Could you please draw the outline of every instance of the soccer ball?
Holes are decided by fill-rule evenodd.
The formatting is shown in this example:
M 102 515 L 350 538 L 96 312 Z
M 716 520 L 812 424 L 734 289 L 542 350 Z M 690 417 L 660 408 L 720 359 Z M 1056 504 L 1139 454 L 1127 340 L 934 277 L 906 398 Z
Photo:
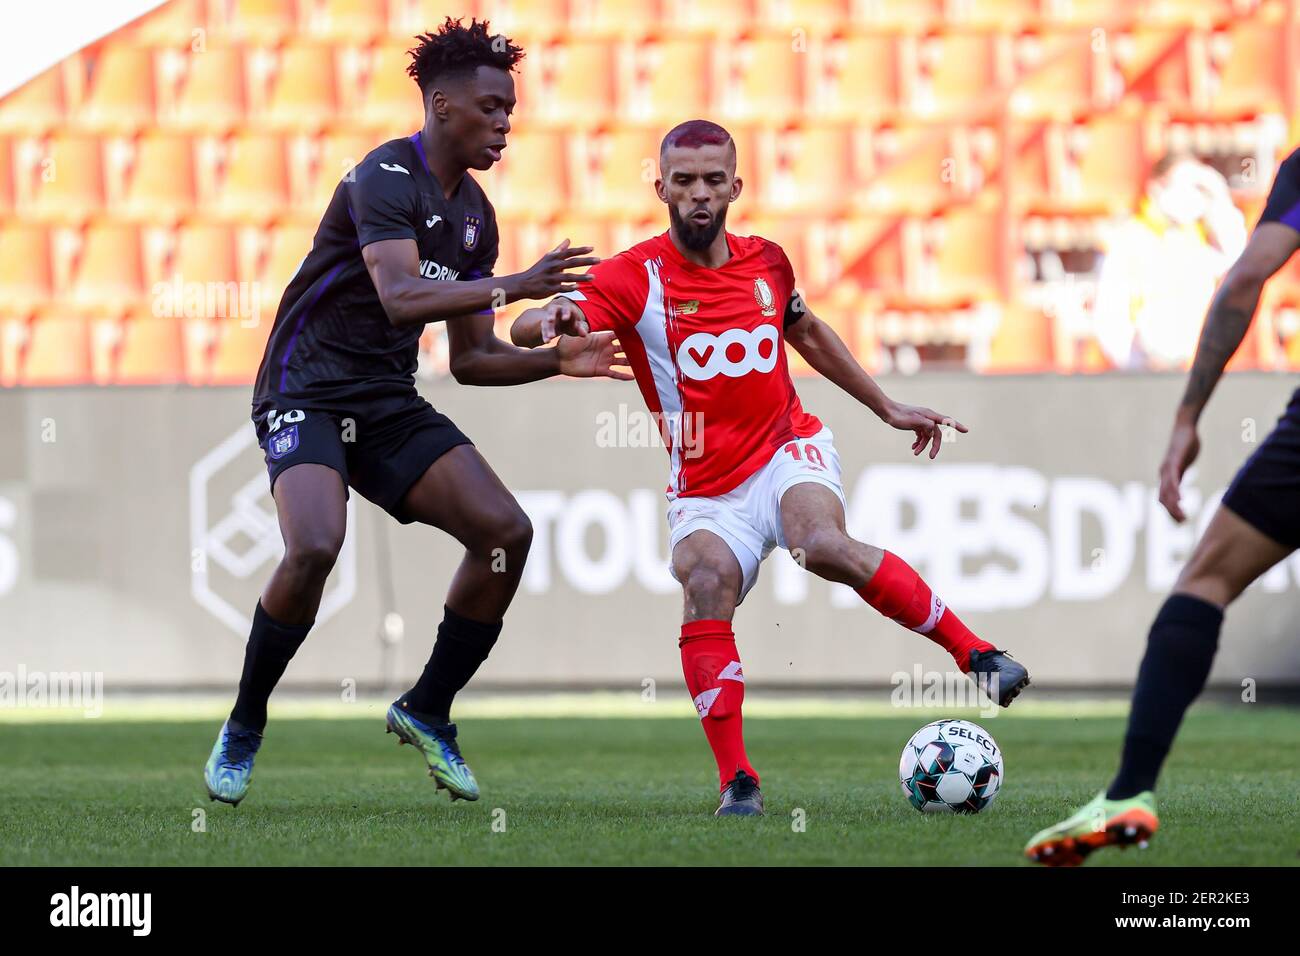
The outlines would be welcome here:
M 977 725 L 966 720 L 946 719 L 927 724 L 915 733 L 903 748 L 899 768 L 900 783 L 904 794 L 915 808 L 923 812 L 978 813 L 992 803 L 1001 787 L 1004 772 L 1001 752 L 989 733 Z

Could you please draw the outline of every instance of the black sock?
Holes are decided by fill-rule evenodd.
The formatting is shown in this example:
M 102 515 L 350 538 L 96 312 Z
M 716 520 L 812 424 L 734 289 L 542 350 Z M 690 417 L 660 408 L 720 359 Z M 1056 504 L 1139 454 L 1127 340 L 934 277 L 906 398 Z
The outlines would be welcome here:
M 448 722 L 452 702 L 456 693 L 465 686 L 489 654 L 501 631 L 502 622 L 484 623 L 468 620 L 445 606 L 443 622 L 439 625 L 437 639 L 429 660 L 414 687 L 403 696 L 406 706 L 414 712 L 434 718 L 439 722 Z
M 252 626 L 247 646 L 237 699 L 230 716 L 233 721 L 245 728 L 263 732 L 267 721 L 267 704 L 270 695 L 296 652 L 306 637 L 312 625 L 294 625 L 277 623 L 265 612 L 259 600 L 254 613 Z
M 1149 634 L 1148 645 L 1138 673 L 1119 772 L 1107 792 L 1107 799 L 1125 799 L 1154 788 L 1157 777 L 1186 710 L 1204 688 L 1216 650 L 1224 612 L 1210 603 L 1186 594 L 1174 594 L 1168 598 L 1160 610 Z

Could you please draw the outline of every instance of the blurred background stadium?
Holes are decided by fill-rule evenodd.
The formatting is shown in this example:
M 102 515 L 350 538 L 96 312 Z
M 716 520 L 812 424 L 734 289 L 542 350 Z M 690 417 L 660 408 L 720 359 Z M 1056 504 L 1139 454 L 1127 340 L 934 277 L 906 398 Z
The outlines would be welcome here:
M 1163 236 L 1143 200 L 1153 166 L 1168 154 L 1217 170 L 1243 223 L 1253 225 L 1300 116 L 1296 0 L 463 0 L 176 0 L 111 4 L 124 23 L 91 38 L 55 23 L 10 34 L 43 64 L 0 88 L 0 620 L 12 660 L 51 670 L 102 671 L 119 686 L 234 686 L 248 615 L 280 545 L 247 410 L 250 386 L 284 285 L 300 261 L 339 177 L 376 144 L 420 128 L 420 95 L 404 68 L 411 37 L 451 16 L 480 16 L 524 45 L 514 129 L 502 164 L 479 177 L 500 216 L 500 275 L 526 267 L 564 236 L 609 255 L 667 227 L 652 187 L 659 137 L 679 120 L 704 115 L 733 131 L 746 185 L 727 226 L 774 239 L 788 251 L 806 299 L 898 397 L 949 410 L 976 428 L 931 465 L 908 463 L 905 444 L 812 377 L 799 380 L 805 403 L 835 428 L 844 456 L 853 527 L 912 560 L 969 619 L 1031 663 L 1047 685 L 1129 683 L 1147 624 L 1192 538 L 1159 515 L 1150 493 L 1186 357 L 1144 364 L 1108 353 L 1096 304 L 1107 248 L 1135 220 Z M 487 685 L 622 685 L 649 676 L 675 682 L 678 599 L 665 569 L 661 449 L 601 446 L 597 421 L 641 407 L 633 389 L 563 381 L 505 390 L 460 389 L 448 378 L 445 330 L 432 324 L 422 339 L 421 390 L 468 431 L 528 508 L 540 533 L 507 642 L 482 673 Z M 384 684 L 420 666 L 456 551 L 421 529 L 391 528 L 355 496 L 350 539 L 312 644 L 286 680 L 334 687 L 342 675 Z M 775 556 L 738 620 L 753 680 L 804 685 L 880 682 L 918 657 L 937 668 L 944 660 Z M 1276 278 L 1207 418 L 1197 519 L 1281 409 L 1300 363 L 1300 265 Z M 1256 588 L 1233 614 L 1215 680 L 1300 682 L 1300 651 L 1293 629 L 1300 565 L 1287 564 Z M 1204 306 L 1156 316 L 1194 343 Z M 1161 279 L 1214 281 L 1213 267 L 1192 259 Z M 1214 231 L 1197 224 L 1193 243 L 1214 251 Z M 501 335 L 525 303 L 501 311 Z

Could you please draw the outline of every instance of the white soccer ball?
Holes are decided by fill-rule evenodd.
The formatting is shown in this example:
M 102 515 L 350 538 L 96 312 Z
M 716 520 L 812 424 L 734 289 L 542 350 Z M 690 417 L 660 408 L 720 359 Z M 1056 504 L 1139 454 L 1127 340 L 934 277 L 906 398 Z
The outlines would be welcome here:
M 988 807 L 1001 789 L 1004 773 L 1002 755 L 991 735 L 978 725 L 966 720 L 946 719 L 927 724 L 915 733 L 903 748 L 899 768 L 899 779 L 904 794 L 912 805 L 922 812 L 978 813 Z

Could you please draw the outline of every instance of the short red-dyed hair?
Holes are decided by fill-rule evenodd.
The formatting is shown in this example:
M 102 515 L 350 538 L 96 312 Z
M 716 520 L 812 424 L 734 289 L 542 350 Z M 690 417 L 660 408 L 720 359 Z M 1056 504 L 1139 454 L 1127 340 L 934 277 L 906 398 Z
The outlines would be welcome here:
M 695 148 L 707 145 L 730 145 L 729 155 L 730 161 L 734 167 L 736 153 L 734 142 L 729 132 L 720 125 L 704 119 L 694 119 L 678 124 L 663 137 L 660 148 L 660 167 L 664 168 L 666 153 L 672 147 Z

